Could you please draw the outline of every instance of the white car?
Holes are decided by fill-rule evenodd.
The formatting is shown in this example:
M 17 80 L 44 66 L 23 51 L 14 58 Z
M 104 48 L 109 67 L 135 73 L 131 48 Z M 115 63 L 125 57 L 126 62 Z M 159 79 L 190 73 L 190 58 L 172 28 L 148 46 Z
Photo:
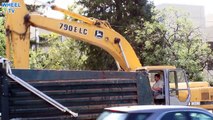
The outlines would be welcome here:
M 104 110 L 97 119 L 98 120 L 213 120 L 213 114 L 206 110 L 199 108 L 184 106 L 168 106 L 146 105 L 143 105 L 139 106 L 135 106 L 117 107 L 105 108 Z

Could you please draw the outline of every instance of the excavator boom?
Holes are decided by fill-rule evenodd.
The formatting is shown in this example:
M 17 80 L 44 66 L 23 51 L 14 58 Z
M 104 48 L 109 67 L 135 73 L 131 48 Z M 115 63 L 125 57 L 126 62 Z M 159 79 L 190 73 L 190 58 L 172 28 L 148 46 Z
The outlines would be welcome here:
M 120 65 L 123 70 L 128 71 L 134 71 L 142 66 L 133 49 L 126 39 L 121 35 L 111 28 L 108 22 L 95 19 L 93 20 L 89 18 L 79 15 L 55 6 L 51 7 L 54 9 L 75 18 L 79 20 L 79 21 L 62 20 L 50 18 L 40 15 L 32 14 L 28 12 L 24 3 L 23 0 L 13 0 L 13 2 L 19 2 L 21 7 L 16 10 L 14 14 L 7 14 L 6 22 L 7 36 L 8 39 L 7 46 L 17 46 L 13 48 L 8 47 L 7 52 L 8 58 L 12 58 L 8 56 L 13 55 L 14 64 L 15 68 L 28 68 L 29 64 L 29 26 L 37 27 L 57 33 L 66 36 L 73 38 L 77 40 L 80 40 L 99 47 L 103 49 L 109 53 Z

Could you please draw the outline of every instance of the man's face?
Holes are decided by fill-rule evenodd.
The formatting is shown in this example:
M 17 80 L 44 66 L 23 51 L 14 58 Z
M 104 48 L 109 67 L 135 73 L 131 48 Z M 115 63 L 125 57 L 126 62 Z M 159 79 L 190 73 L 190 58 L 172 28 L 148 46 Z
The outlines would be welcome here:
M 155 81 L 157 82 L 160 78 L 156 76 L 155 77 Z

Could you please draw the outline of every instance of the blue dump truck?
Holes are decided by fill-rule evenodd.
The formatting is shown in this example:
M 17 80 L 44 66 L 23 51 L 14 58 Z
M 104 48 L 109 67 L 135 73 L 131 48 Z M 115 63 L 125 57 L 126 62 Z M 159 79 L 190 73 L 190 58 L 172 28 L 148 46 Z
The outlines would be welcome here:
M 152 104 L 152 98 L 151 89 L 147 75 L 147 73 L 143 72 L 116 72 L 108 71 L 68 71 L 46 70 L 13 69 L 8 68 L 4 61 L 0 63 L 1 92 L 1 111 L 3 120 L 15 119 L 34 120 L 63 120 L 67 119 L 84 120 L 94 120 L 102 111 L 106 107 L 115 106 L 138 105 Z M 36 95 L 33 91 L 35 89 L 49 98 Z M 62 105 L 63 107 L 61 111 L 55 103 Z M 16 82 L 17 78 L 19 80 L 23 80 L 24 83 Z M 79 116 L 74 116 L 69 112 L 71 111 Z M 26 85 L 31 87 L 27 90 Z M 52 104 L 51 101 L 51 100 L 55 101 Z

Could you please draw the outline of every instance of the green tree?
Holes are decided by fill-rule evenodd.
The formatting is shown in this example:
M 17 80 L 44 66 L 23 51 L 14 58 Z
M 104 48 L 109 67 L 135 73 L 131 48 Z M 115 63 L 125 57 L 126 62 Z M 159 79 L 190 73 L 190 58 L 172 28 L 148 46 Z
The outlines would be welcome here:
M 51 69 L 70 70 L 78 70 L 83 69 L 83 68 L 82 64 L 84 59 L 86 59 L 85 56 L 82 56 L 75 41 L 72 39 L 67 39 L 63 40 L 60 36 L 53 34 L 48 34 L 50 35 L 45 35 L 42 37 L 48 40 L 43 42 L 42 42 L 38 45 L 40 46 L 38 50 L 36 51 L 31 51 L 30 56 L 30 67 L 34 69 Z
M 187 14 L 178 10 L 172 8 L 168 8 L 161 11 L 156 11 L 159 13 L 151 19 L 156 22 L 152 22 L 154 23 L 146 22 L 144 23 L 145 27 L 141 30 L 139 27 L 136 31 L 137 35 L 134 37 L 137 41 L 138 46 L 139 50 L 137 50 L 139 56 L 144 65 L 174 65 L 178 67 L 184 68 L 189 74 L 189 78 L 192 80 L 202 80 L 201 74 L 203 70 L 206 66 L 206 64 L 212 57 L 212 50 L 207 46 L 209 46 L 205 41 L 199 28 L 192 24 L 192 21 L 189 20 Z
M 148 2 L 148 0 L 82 0 L 78 2 L 78 3 L 87 9 L 84 14 L 85 15 L 89 17 L 92 17 L 97 18 L 102 20 L 106 20 L 112 25 L 113 29 L 114 29 L 124 36 L 130 43 L 134 47 L 136 43 L 134 39 L 135 34 L 134 30 L 138 27 L 143 28 L 143 22 L 151 20 L 152 12 L 151 14 L 151 9 L 153 6 L 153 4 Z M 85 65 L 87 69 L 103 70 L 104 69 L 114 70 L 116 69 L 116 65 L 114 59 L 110 55 L 100 48 L 90 45 L 82 43 L 81 48 L 81 50 L 85 52 L 88 57 L 89 58 L 85 61 Z
M 1 0 L 0 3 L 1 6 L 2 4 L 2 2 L 8 2 L 10 0 Z
M 32 2 L 33 3 L 28 5 L 27 3 L 26 6 L 29 12 L 37 12 L 41 14 L 43 14 L 43 11 L 44 13 L 47 6 L 47 4 L 51 4 L 54 3 L 54 0 L 48 0 L 44 1 L 36 1 L 34 3 Z M 36 4 L 36 2 L 40 3 L 38 4 Z
M 0 17 L 0 56 L 4 56 L 3 57 L 5 56 L 5 50 L 6 52 L 5 47 L 5 35 L 4 22 L 4 17 Z

